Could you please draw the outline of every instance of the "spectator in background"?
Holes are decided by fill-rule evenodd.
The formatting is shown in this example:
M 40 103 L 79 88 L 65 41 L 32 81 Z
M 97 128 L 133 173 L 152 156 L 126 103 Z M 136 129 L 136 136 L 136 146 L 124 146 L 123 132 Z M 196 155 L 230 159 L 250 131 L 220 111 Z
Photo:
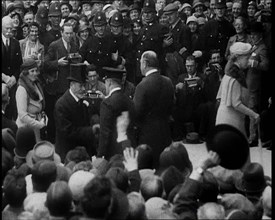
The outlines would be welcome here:
M 19 14 L 17 13 L 13 13 L 11 16 L 11 17 L 13 21 L 13 35 L 15 39 L 19 40 L 23 39 L 23 34 L 22 27 L 21 27 L 23 23 L 23 21 Z
M 242 10 L 243 10 L 242 6 L 242 2 L 238 0 L 236 0 L 233 2 L 232 9 L 233 20 L 232 22 L 234 22 L 234 20 L 238 17 L 242 15 Z
M 257 17 L 255 16 L 257 11 L 257 6 L 256 2 L 252 0 L 252 1 L 249 2 L 247 7 L 247 11 L 248 21 L 250 23 L 256 21 Z
M 135 4 L 130 5 L 128 13 L 129 15 L 129 19 L 130 17 L 131 21 L 133 21 L 140 18 L 140 15 L 141 11 L 139 5 L 137 3 L 133 3 Z
M 31 12 L 26 12 L 24 15 L 24 20 L 23 21 L 29 25 L 30 24 L 33 22 L 34 22 L 34 14 Z

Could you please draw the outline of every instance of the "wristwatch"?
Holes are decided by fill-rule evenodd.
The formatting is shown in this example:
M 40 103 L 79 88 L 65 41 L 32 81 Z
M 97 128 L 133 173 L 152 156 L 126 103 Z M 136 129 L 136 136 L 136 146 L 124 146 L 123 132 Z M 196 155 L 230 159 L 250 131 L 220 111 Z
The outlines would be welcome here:
M 199 167 L 195 170 L 201 175 L 203 175 L 203 174 L 205 170 L 203 168 Z

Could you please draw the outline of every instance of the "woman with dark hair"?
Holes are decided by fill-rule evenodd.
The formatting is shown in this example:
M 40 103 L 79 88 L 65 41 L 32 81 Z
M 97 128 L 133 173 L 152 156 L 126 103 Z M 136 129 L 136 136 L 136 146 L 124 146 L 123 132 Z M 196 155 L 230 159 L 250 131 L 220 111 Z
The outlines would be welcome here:
M 18 87 L 16 93 L 16 101 L 18 113 L 18 117 L 17 118 L 16 123 L 18 127 L 27 126 L 31 127 L 34 131 L 36 140 L 37 142 L 41 140 L 40 134 L 40 130 L 46 126 L 48 121 L 47 117 L 43 112 L 45 105 L 45 101 L 42 87 L 39 82 L 38 77 L 39 73 L 37 63 L 33 58 L 30 58 L 25 60 L 21 67 L 22 71 L 19 77 L 18 83 Z
M 90 27 L 89 29 L 88 25 L 82 24 L 84 25 L 80 25 L 78 29 L 77 36 L 77 40 L 79 47 L 79 49 L 88 38 L 90 35 Z
M 14 38 L 18 40 L 24 39 L 23 38 L 23 31 L 21 25 L 22 27 L 23 21 L 19 13 L 16 12 L 11 14 L 11 17 L 13 21 L 14 26 L 13 28 Z

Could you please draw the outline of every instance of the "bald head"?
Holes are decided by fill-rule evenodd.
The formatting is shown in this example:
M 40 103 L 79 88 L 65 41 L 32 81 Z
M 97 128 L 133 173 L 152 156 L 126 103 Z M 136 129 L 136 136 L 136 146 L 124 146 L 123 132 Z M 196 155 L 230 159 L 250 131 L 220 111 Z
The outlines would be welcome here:
M 213 202 L 209 202 L 199 207 L 199 209 L 197 211 L 197 215 L 198 219 L 224 219 L 225 217 L 225 211 L 223 206 Z
M 2 34 L 7 38 L 11 38 L 13 36 L 12 32 L 13 24 L 13 20 L 8 16 L 4 16 L 2 19 Z

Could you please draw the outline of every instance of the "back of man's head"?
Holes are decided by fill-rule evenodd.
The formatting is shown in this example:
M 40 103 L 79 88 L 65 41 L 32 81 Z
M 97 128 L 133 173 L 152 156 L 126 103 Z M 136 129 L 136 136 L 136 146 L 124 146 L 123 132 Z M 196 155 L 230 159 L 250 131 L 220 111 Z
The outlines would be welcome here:
M 148 69 L 149 67 L 152 68 L 159 68 L 159 63 L 157 55 L 154 51 L 145 51 L 142 55 L 143 60 L 146 62 Z
M 129 204 L 129 213 L 127 219 L 128 220 L 145 220 L 146 218 L 145 203 L 144 199 L 140 193 L 134 192 L 132 192 L 127 195 L 127 196 Z
M 84 195 L 81 200 L 81 204 L 83 209 L 83 212 L 88 216 L 86 217 L 95 218 L 105 218 L 108 214 L 109 212 L 112 199 L 112 184 L 109 178 L 108 178 L 104 176 L 97 176 L 94 178 L 85 186 L 84 191 Z
M 143 179 L 141 183 L 140 190 L 142 195 L 146 202 L 149 198 L 156 197 L 162 197 L 163 191 L 163 184 L 161 178 L 155 175 L 153 176 L 148 176 L 144 179 Z
M 203 219 L 207 219 L 211 220 L 218 219 L 224 219 L 225 217 L 225 211 L 223 206 L 213 202 L 208 202 L 198 208 L 197 212 L 197 216 L 198 220 Z

